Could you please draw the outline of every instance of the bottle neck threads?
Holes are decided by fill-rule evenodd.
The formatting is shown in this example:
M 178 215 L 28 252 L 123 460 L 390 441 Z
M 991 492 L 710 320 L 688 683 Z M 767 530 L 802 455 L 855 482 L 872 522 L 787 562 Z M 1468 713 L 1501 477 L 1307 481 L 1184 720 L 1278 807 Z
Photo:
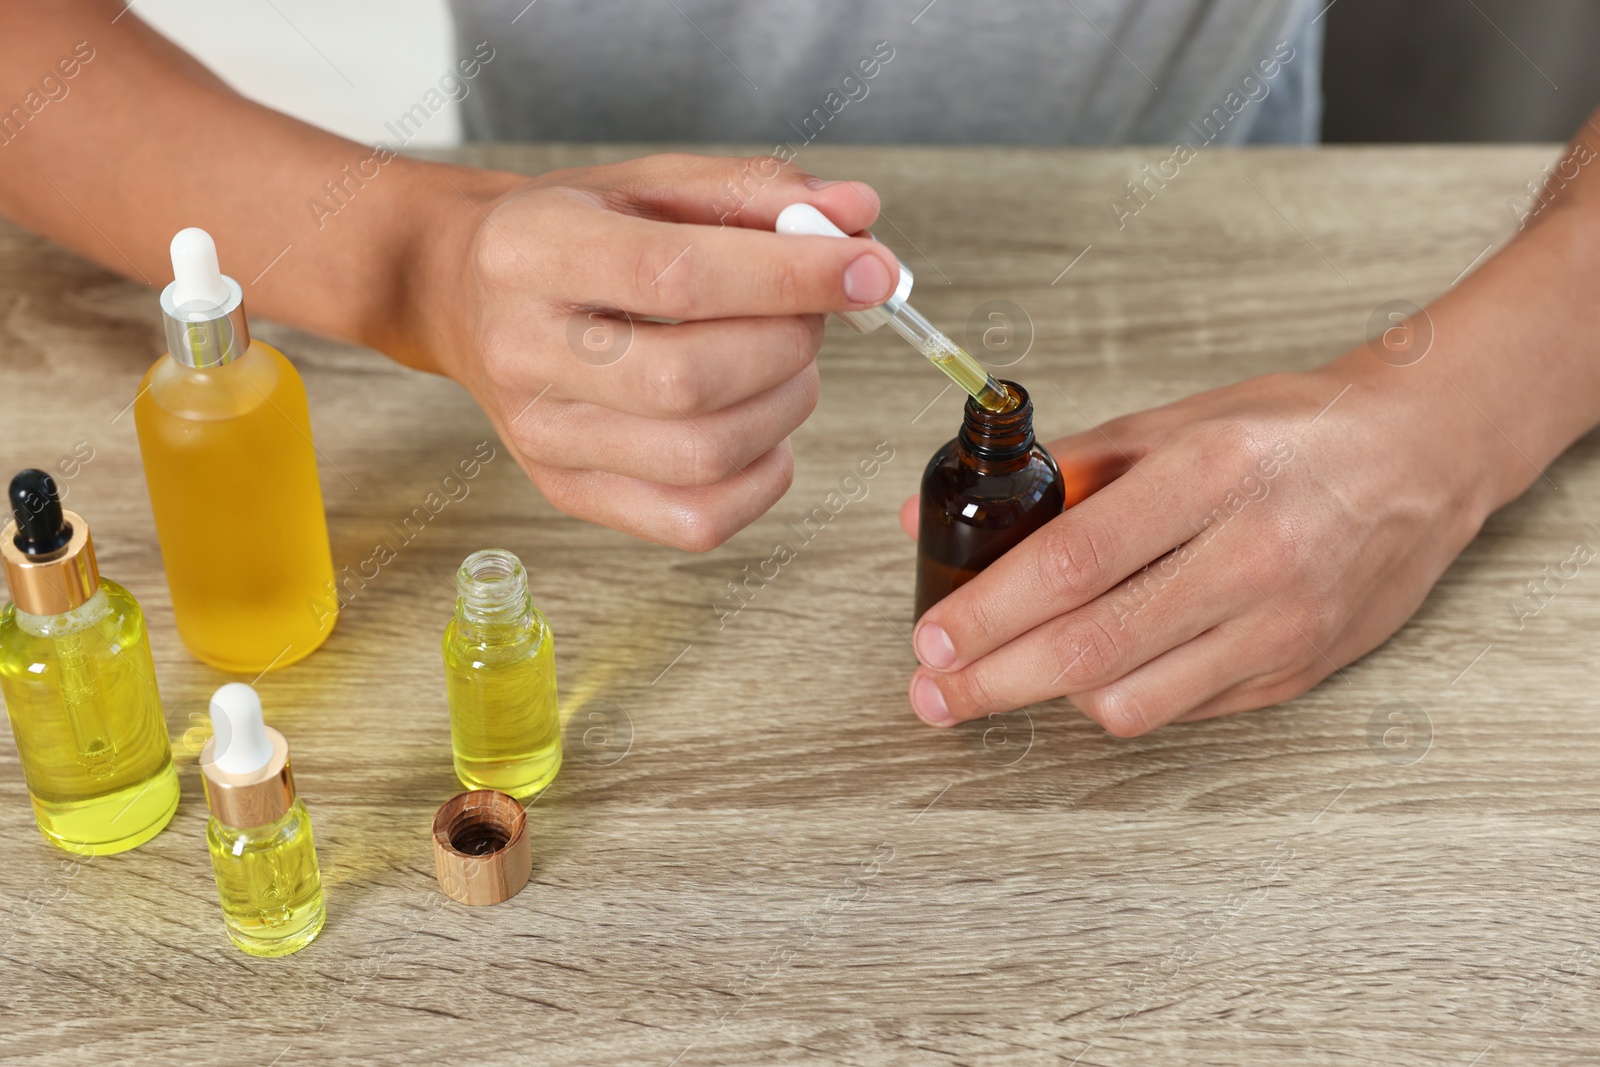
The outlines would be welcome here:
M 463 562 L 456 575 L 458 617 L 474 625 L 502 626 L 524 623 L 531 617 L 531 604 L 526 571 L 516 555 L 503 549 L 487 549 L 473 553 Z
M 996 412 L 985 409 L 970 397 L 966 402 L 959 442 L 962 449 L 983 464 L 1002 463 L 1022 457 L 1031 450 L 1035 442 L 1032 424 L 1033 408 L 1028 392 L 1014 382 L 1006 381 L 1001 383 L 1015 399 L 1015 405 L 1006 411 Z

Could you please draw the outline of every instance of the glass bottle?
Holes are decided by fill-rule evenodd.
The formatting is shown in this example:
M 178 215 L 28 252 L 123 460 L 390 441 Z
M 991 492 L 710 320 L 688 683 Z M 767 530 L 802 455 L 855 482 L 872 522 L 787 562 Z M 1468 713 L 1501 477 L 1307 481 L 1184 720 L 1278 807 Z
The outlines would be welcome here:
M 455 771 L 460 781 L 470 789 L 494 789 L 522 800 L 542 790 L 553 780 L 561 765 L 562 755 L 552 630 L 531 600 L 526 573 L 517 556 L 502 549 L 489 549 L 470 554 L 457 572 L 457 613 L 444 630 L 443 649 Z
M 305 389 L 293 365 L 273 347 L 250 338 L 238 283 L 219 272 L 214 243 L 202 229 L 181 230 L 171 244 L 176 279 L 161 295 L 169 351 L 145 375 L 133 405 L 140 448 L 179 635 L 196 658 L 225 671 L 254 674 L 293 663 L 317 649 L 330 634 L 337 614 L 333 569 Z
M 279 957 L 298 951 L 317 937 L 325 921 L 325 908 L 309 813 L 295 793 L 287 743 L 280 732 L 265 725 L 259 698 L 251 686 L 232 682 L 218 689 L 210 702 L 214 734 L 202 750 L 200 760 L 210 815 L 207 827 L 207 840 L 227 932 L 241 950 L 256 956 Z
M 0 532 L 0 554 L 12 599 L 0 612 L 0 685 L 38 827 L 52 844 L 77 854 L 102 855 L 129 850 L 156 835 L 173 817 L 180 792 L 141 609 L 129 591 L 99 575 L 88 524 L 79 514 L 62 509 L 54 480 L 42 470 L 23 470 L 11 481 L 9 495 L 13 517 Z
M 1002 383 L 1017 402 L 1005 411 L 993 412 L 968 399 L 960 433 L 933 455 L 924 473 L 921 488 L 914 616 L 918 617 L 1064 510 L 1065 490 L 1055 459 L 1035 440 L 1032 424 L 1033 407 L 1026 390 L 1012 382 Z

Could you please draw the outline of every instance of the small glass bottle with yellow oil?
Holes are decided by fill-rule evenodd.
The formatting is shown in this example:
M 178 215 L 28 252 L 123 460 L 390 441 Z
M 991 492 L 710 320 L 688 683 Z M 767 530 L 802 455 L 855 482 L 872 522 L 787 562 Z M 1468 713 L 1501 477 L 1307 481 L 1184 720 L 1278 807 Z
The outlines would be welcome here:
M 296 794 L 286 741 L 280 732 L 265 725 L 260 700 L 252 686 L 232 682 L 218 689 L 210 702 L 213 737 L 205 743 L 200 760 L 209 810 L 207 840 L 228 935 L 240 949 L 255 956 L 278 957 L 298 951 L 317 937 L 325 920 L 324 902 L 309 813 Z
M 136 847 L 157 834 L 175 814 L 180 791 L 141 608 L 129 591 L 99 575 L 88 524 L 79 514 L 62 509 L 55 481 L 45 471 L 24 470 L 12 480 L 8 494 L 13 518 L 0 531 L 0 557 L 12 599 L 0 612 L 0 684 L 37 824 L 48 841 L 70 852 L 88 855 L 112 854 Z
M 456 776 L 470 789 L 494 789 L 522 800 L 546 788 L 559 771 L 562 755 L 552 630 L 531 599 L 526 571 L 518 558 L 507 550 L 489 549 L 470 554 L 457 572 L 457 611 L 443 633 L 443 652 Z
M 292 663 L 315 651 L 330 634 L 337 610 L 330 550 L 305 389 L 293 365 L 276 349 L 250 337 L 239 284 L 220 272 L 215 244 L 205 231 L 189 227 L 172 239 L 174 281 L 161 295 L 168 350 L 145 375 L 133 405 L 142 458 L 179 635 L 191 652 L 204 662 L 230 672 L 256 674 Z

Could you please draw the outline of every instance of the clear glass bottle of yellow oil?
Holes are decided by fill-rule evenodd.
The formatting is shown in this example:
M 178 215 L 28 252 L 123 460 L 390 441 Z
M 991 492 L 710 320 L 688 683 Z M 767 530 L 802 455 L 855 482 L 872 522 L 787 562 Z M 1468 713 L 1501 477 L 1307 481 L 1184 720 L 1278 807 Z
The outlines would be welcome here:
M 560 768 L 562 756 L 552 629 L 531 600 L 526 572 L 516 555 L 497 548 L 470 554 L 457 572 L 457 612 L 444 631 L 443 652 L 456 776 L 470 789 L 493 789 L 523 800 L 550 785 Z
M 9 495 L 13 518 L 0 531 L 0 555 L 12 599 L 0 612 L 0 684 L 37 823 L 47 840 L 75 854 L 98 855 L 122 852 L 149 840 L 171 820 L 179 801 L 179 788 L 141 609 L 126 589 L 99 576 L 88 524 L 76 513 L 62 509 L 54 480 L 43 471 L 25 470 L 12 479 Z
M 221 274 L 213 241 L 203 230 L 182 230 L 171 243 L 175 280 L 161 295 L 169 351 L 145 375 L 134 405 L 140 448 L 179 634 L 194 656 L 222 670 L 253 674 L 292 663 L 315 651 L 329 635 L 336 617 L 329 600 L 333 570 L 305 390 L 293 365 L 275 348 L 250 338 L 238 283 Z
M 252 686 L 233 682 L 218 689 L 211 700 L 213 735 L 202 750 L 200 760 L 209 810 L 207 841 L 229 938 L 242 950 L 255 956 L 278 957 L 298 951 L 317 937 L 325 921 L 325 908 L 309 813 L 295 793 L 287 743 L 280 732 L 265 725 L 260 700 Z

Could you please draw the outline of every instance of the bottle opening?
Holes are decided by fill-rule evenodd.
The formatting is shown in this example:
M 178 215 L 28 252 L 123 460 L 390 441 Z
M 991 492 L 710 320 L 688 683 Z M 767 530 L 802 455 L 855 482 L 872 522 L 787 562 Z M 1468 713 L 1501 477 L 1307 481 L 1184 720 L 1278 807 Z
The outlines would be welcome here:
M 528 601 L 527 575 L 518 557 L 509 551 L 498 549 L 487 549 L 471 554 L 457 572 L 456 581 L 462 613 L 474 621 L 507 621 L 520 616 L 526 609 Z
M 1003 411 L 991 411 L 969 398 L 965 406 L 963 424 L 960 436 L 963 448 L 982 459 L 996 461 L 1015 458 L 1027 452 L 1034 444 L 1032 421 L 1033 407 L 1028 393 L 1022 386 L 1010 381 L 1001 381 L 1011 402 Z

